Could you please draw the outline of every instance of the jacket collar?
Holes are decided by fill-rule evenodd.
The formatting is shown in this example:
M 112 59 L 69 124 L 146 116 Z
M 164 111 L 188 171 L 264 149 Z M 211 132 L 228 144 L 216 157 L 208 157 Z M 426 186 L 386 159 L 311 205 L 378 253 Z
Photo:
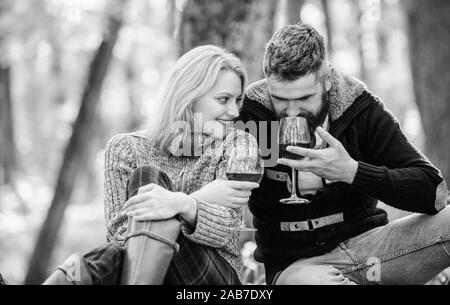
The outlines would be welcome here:
M 332 122 L 338 120 L 355 101 L 360 96 L 368 89 L 365 84 L 354 77 L 348 76 L 336 70 L 333 70 L 332 75 L 332 81 L 331 88 L 329 93 L 330 103 L 329 117 Z M 263 107 L 268 111 L 265 112 L 271 112 L 271 117 L 275 117 L 268 85 L 266 79 L 263 79 L 252 84 L 247 88 L 246 92 L 247 98 Z

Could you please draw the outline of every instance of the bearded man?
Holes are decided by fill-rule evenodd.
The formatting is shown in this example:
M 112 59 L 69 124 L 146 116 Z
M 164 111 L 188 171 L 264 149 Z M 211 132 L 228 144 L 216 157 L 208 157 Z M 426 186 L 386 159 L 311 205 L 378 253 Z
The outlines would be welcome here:
M 372 94 L 362 82 L 336 71 L 326 59 L 323 37 L 311 26 L 303 24 L 285 26 L 275 33 L 266 46 L 263 65 L 266 78 L 249 86 L 240 113 L 240 118 L 244 123 L 269 124 L 270 129 L 258 128 L 258 142 L 272 143 L 277 121 L 286 116 L 304 116 L 310 124 L 313 141 L 311 148 L 291 147 L 287 151 L 306 157 L 300 160 L 279 159 L 277 164 L 268 164 L 260 187 L 254 190 L 248 205 L 254 217 L 254 225 L 257 229 L 255 258 L 265 264 L 267 284 L 423 284 L 450 265 L 450 210 L 447 206 L 447 185 L 440 172 L 405 136 L 398 123 L 379 98 Z M 290 195 L 291 168 L 298 169 L 297 193 L 310 200 L 310 204 L 283 204 L 279 200 Z M 386 211 L 377 207 L 378 200 L 399 209 L 416 213 L 389 223 Z M 278 145 L 272 145 L 267 160 L 278 154 Z

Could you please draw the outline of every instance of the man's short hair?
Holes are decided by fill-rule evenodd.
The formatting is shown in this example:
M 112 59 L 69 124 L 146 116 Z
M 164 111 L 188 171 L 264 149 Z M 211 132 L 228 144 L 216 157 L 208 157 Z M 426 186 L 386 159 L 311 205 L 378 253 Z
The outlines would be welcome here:
M 297 24 L 293 25 L 287 25 L 283 27 L 274 34 L 266 46 L 264 55 L 263 66 L 265 77 L 267 78 L 272 76 L 281 81 L 292 81 L 309 74 L 318 72 L 322 67 L 326 60 L 326 54 L 323 37 L 318 31 L 308 24 Z

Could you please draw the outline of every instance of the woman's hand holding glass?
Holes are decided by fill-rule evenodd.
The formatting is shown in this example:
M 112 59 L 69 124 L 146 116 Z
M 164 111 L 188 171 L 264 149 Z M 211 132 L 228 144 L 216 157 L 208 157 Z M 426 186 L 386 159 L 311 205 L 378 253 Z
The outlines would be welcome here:
M 258 183 L 246 181 L 235 181 L 221 180 L 217 179 L 209 183 L 197 191 L 191 194 L 190 196 L 204 201 L 210 203 L 224 206 L 232 208 L 238 208 L 242 205 L 247 203 L 251 194 L 251 190 L 260 186 Z
M 245 182 L 250 183 L 250 181 L 259 183 L 262 179 L 264 172 L 263 160 L 260 152 L 257 146 L 252 146 L 247 142 L 246 144 L 234 146 L 228 159 L 226 169 L 227 178 L 232 182 Z M 253 228 L 247 227 L 245 223 L 245 207 L 244 205 L 242 216 L 241 223 L 237 230 L 242 231 L 257 231 Z
M 153 183 L 144 186 L 139 189 L 138 194 L 129 199 L 123 207 L 128 217 L 133 217 L 137 221 L 161 220 L 171 218 L 178 214 L 188 221 L 195 217 L 196 211 L 196 202 L 194 198 L 213 204 L 221 205 L 232 208 L 238 208 L 243 204 L 247 203 L 251 194 L 252 189 L 259 187 L 258 183 L 243 181 L 214 180 L 195 192 L 189 195 L 181 192 L 173 192 Z

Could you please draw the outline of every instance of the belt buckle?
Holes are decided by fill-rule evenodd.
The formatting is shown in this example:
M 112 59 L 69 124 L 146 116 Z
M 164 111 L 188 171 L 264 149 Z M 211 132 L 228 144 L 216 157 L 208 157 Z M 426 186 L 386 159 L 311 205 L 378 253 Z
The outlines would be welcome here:
M 308 231 L 313 231 L 315 230 L 313 221 L 310 219 L 307 220 L 308 227 Z

